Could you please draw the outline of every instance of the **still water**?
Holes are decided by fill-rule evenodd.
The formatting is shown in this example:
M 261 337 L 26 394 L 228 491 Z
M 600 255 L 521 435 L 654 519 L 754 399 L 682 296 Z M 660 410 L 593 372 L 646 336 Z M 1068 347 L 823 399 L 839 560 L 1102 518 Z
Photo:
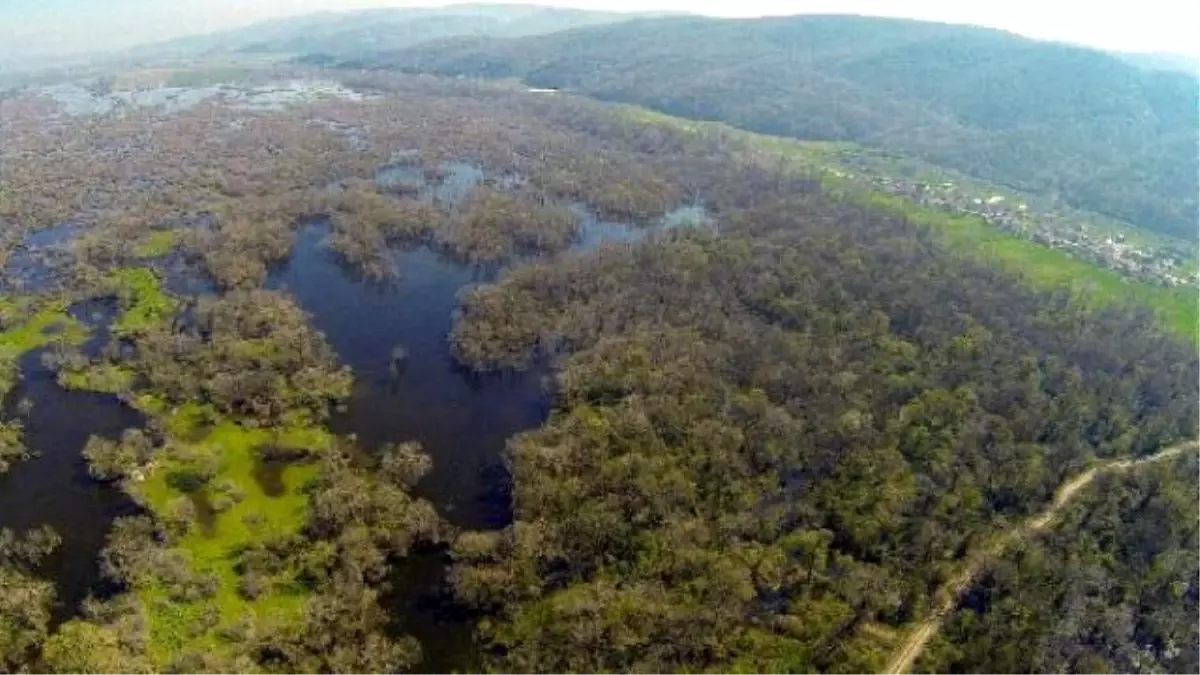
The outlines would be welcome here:
M 291 292 L 355 376 L 355 387 L 346 409 L 330 422 L 335 433 L 356 435 L 364 449 L 373 451 L 388 443 L 418 441 L 433 460 L 433 468 L 416 487 L 416 494 L 432 502 L 445 519 L 466 529 L 501 529 L 511 521 L 507 474 L 502 459 L 507 438 L 541 424 L 549 413 L 551 402 L 549 371 L 543 364 L 528 371 L 480 375 L 463 367 L 453 359 L 448 338 L 460 292 L 468 286 L 495 280 L 495 267 L 459 264 L 427 247 L 391 252 L 397 277 L 388 283 L 366 282 L 345 267 L 327 247 L 329 222 L 317 221 L 300 227 L 290 261 L 273 272 L 267 286 Z M 394 630 L 419 638 L 426 656 L 417 672 L 477 670 L 470 618 L 448 598 L 445 579 L 447 568 L 444 550 L 415 551 L 401 563 L 392 578 L 393 591 L 383 598 L 395 619 Z M 605 223 L 585 213 L 575 253 L 612 241 L 633 241 L 641 232 L 615 223 Z M 401 345 L 408 353 L 401 368 L 392 367 L 393 350 Z
M 384 444 L 416 440 L 433 459 L 433 468 L 417 488 L 418 495 L 429 499 L 450 522 L 469 528 L 499 528 L 507 524 L 509 517 L 501 455 L 507 437 L 540 424 L 548 414 L 549 402 L 542 371 L 481 376 L 468 371 L 453 360 L 448 339 L 459 290 L 470 284 L 488 281 L 490 274 L 484 268 L 454 264 L 427 248 L 392 253 L 399 277 L 386 285 L 363 281 L 342 266 L 324 244 L 329 231 L 328 223 L 311 223 L 300 228 L 291 259 L 271 276 L 267 286 L 291 292 L 355 376 L 354 392 L 345 412 L 336 416 L 331 425 L 336 433 L 355 434 L 366 449 L 375 451 Z M 402 345 L 409 355 L 399 370 L 390 367 L 393 348 Z
M 10 392 L 5 402 L 6 418 L 22 420 L 25 446 L 38 454 L 35 458 L 18 462 L 0 480 L 0 526 L 19 532 L 49 524 L 62 538 L 61 546 L 38 567 L 39 574 L 57 582 L 56 620 L 70 615 L 100 579 L 97 561 L 113 519 L 137 513 L 139 508 L 118 488 L 91 480 L 81 451 L 92 434 L 115 439 L 126 429 L 140 427 L 144 421 L 140 414 L 111 395 L 65 390 L 57 384 L 54 373 L 42 365 L 43 350 L 33 350 L 19 360 L 22 381 Z M 24 416 L 16 409 L 23 398 L 32 402 L 32 408 Z
M 460 264 L 428 247 L 390 252 L 398 277 L 387 283 L 366 281 L 345 267 L 326 246 L 330 223 L 316 220 L 299 226 L 290 259 L 273 270 L 266 285 L 292 294 L 356 377 L 348 405 L 330 422 L 335 433 L 355 435 L 365 450 L 374 451 L 388 443 L 418 441 L 433 460 L 433 468 L 416 488 L 417 495 L 429 500 L 446 520 L 469 529 L 497 529 L 511 522 L 507 475 L 502 460 L 507 439 L 543 423 L 552 403 L 550 369 L 542 364 L 527 371 L 479 375 L 454 361 L 448 339 L 460 293 L 470 285 L 495 281 L 497 268 Z M 41 350 L 27 354 L 19 361 L 23 379 L 4 403 L 9 416 L 18 416 L 17 402 L 27 397 L 34 405 L 24 419 L 26 445 L 41 456 L 18 464 L 0 480 L 0 525 L 20 531 L 46 523 L 63 535 L 64 545 L 47 561 L 41 572 L 58 583 L 60 616 L 70 615 L 98 580 L 97 557 L 114 518 L 138 512 L 136 506 L 115 487 L 91 481 L 80 452 L 91 434 L 115 438 L 125 429 L 143 425 L 144 419 L 112 396 L 63 390 L 41 363 Z M 445 551 L 422 551 L 405 561 L 388 603 L 397 619 L 396 629 L 419 637 L 427 653 L 420 670 L 443 671 L 473 667 L 469 620 L 445 598 Z M 608 242 L 637 242 L 653 229 L 602 221 L 580 204 L 573 205 L 581 224 L 577 242 L 566 255 L 578 255 Z M 426 198 L 455 203 L 463 198 L 481 174 L 453 165 L 446 180 Z M 183 267 L 169 264 L 162 271 L 172 291 L 184 294 L 212 292 L 211 284 L 179 272 Z M 103 325 L 112 318 L 107 306 L 87 306 L 97 337 L 93 350 L 106 338 Z M 663 218 L 663 229 L 702 218 L 688 212 Z M 400 368 L 391 364 L 395 347 L 403 347 L 408 355 Z M 263 467 L 264 482 L 270 483 L 270 467 Z M 37 241 L 31 248 L 61 243 Z

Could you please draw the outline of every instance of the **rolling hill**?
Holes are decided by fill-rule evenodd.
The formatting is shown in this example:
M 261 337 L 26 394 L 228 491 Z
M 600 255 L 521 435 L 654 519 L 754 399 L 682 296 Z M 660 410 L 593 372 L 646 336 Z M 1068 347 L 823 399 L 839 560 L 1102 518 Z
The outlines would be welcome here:
M 593 11 L 519 4 L 459 4 L 432 8 L 393 8 L 347 12 L 326 12 L 272 20 L 241 28 L 182 38 L 137 48 L 131 53 L 149 58 L 240 53 L 302 54 L 311 56 L 342 57 L 406 48 L 435 40 L 460 36 L 484 36 L 510 38 L 540 35 L 579 27 L 592 26 L 654 15 Z
M 1195 78 L 1179 73 L 1146 70 L 1106 53 L 1073 46 L 1031 40 L 991 29 L 901 20 L 846 16 L 812 16 L 735 20 L 686 16 L 643 19 L 585 27 L 530 37 L 506 38 L 461 35 L 417 46 L 342 59 L 344 65 L 483 77 L 518 77 L 532 85 L 570 89 L 596 98 L 636 103 L 681 116 L 724 121 L 755 131 L 815 140 L 846 140 L 905 153 L 1021 190 L 1053 195 L 1069 206 L 1094 211 L 1179 237 L 1197 239 L 1197 116 L 1200 109 Z

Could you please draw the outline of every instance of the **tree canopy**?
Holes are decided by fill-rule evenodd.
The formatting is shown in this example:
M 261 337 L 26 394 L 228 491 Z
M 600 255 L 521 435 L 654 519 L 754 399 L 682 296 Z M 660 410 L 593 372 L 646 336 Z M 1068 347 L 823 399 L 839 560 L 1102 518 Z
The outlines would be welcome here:
M 459 37 L 404 50 L 344 58 L 344 64 L 485 77 L 519 77 L 534 86 L 563 88 L 603 99 L 635 103 L 685 117 L 724 121 L 756 131 L 805 139 L 851 141 L 913 155 L 982 178 L 1032 192 L 1055 195 L 1071 206 L 1098 212 L 1182 238 L 1197 238 L 1197 117 L 1200 111 L 1196 78 L 1182 73 L 1144 70 L 1109 54 L 1073 46 L 1031 40 L 989 29 L 866 17 L 838 16 L 792 17 L 740 20 L 676 17 L 637 20 L 514 39 Z

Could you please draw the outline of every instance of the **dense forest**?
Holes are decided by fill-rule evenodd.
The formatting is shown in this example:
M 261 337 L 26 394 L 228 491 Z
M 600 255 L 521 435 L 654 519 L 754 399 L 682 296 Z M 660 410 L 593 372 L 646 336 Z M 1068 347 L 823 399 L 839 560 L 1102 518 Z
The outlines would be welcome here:
M 1136 473 L 1104 478 L 1045 538 L 1030 541 L 995 564 L 966 597 L 963 607 L 953 616 L 941 642 L 933 646 L 919 665 L 924 672 L 1190 672 L 1198 670 L 1196 616 L 1200 589 L 1194 556 L 1198 543 L 1196 522 L 1197 464 L 1193 455 Z
M 109 115 L 69 116 L 52 97 L 28 91 L 4 99 L 4 276 L 0 352 L 8 395 L 1 446 L 10 477 L 41 461 L 21 445 L 31 381 L 45 368 L 56 386 L 136 410 L 146 422 L 112 438 L 97 434 L 77 449 L 91 481 L 131 500 L 111 521 L 86 597 L 66 598 L 50 562 L 79 532 L 0 528 L 0 670 L 67 672 L 387 672 L 427 670 L 447 623 L 422 631 L 404 601 L 415 559 L 432 556 L 440 571 L 431 594 L 470 636 L 453 668 L 495 671 L 863 671 L 881 669 L 900 634 L 930 611 L 930 595 L 981 542 L 1048 504 L 1060 483 L 1106 459 L 1147 456 L 1196 435 L 1200 357 L 1143 307 L 1092 309 L 948 247 L 922 226 L 821 189 L 819 182 L 728 137 L 636 123 L 598 102 L 433 77 L 295 70 L 291 78 L 339 76 L 346 94 L 255 111 L 209 99 L 183 109 L 127 107 Z M 1188 668 L 1195 653 L 1196 531 L 1194 464 L 1113 479 L 1045 540 L 995 563 L 921 664 L 930 669 Z M 416 251 L 471 275 L 446 323 L 453 374 L 476 388 L 527 370 L 548 373 L 548 416 L 495 450 L 506 522 L 495 528 L 461 526 L 455 505 L 423 490 L 428 476 L 457 455 L 399 434 L 377 449 L 334 429 L 371 384 L 301 304 L 301 290 L 274 283 L 315 223 L 327 228 L 326 253 L 369 294 L 424 282 L 397 254 Z M 1018 572 L 1062 587 L 1052 599 L 1013 582 Z M 624 237 L 583 247 L 587 228 L 603 221 Z M 413 376 L 399 344 L 387 364 L 393 381 Z M 665 216 L 686 205 L 705 215 L 678 226 Z M 62 247 L 39 249 L 30 240 L 65 230 Z M 1007 615 L 1037 610 L 1039 620 L 1013 625 Z
M 340 59 L 344 64 L 466 76 L 518 77 L 535 86 L 564 88 L 599 98 L 635 103 L 685 117 L 725 121 L 751 130 L 806 139 L 851 141 L 910 154 L 978 177 L 1032 192 L 1054 195 L 1072 206 L 1097 212 L 1178 237 L 1196 239 L 1197 78 L 1182 73 L 1145 70 L 1105 53 L 1066 45 L 1038 42 L 988 29 L 876 18 L 832 16 L 729 20 L 688 17 L 645 19 L 518 39 L 459 37 L 410 49 Z
M 883 666 L 868 627 L 878 623 L 899 626 L 920 616 L 933 589 L 975 543 L 1048 500 L 1057 484 L 1095 458 L 1145 453 L 1194 432 L 1195 350 L 1159 342 L 1164 351 L 1122 337 L 1153 328 L 1148 316 L 1113 314 L 1084 318 L 1062 297 L 1032 295 L 994 271 L 954 259 L 905 224 L 811 198 L 782 195 L 731 217 L 720 235 L 688 234 L 579 259 L 514 270 L 500 284 L 468 294 L 455 338 L 463 359 L 484 366 L 526 363 L 536 353 L 567 354 L 559 375 L 559 409 L 542 430 L 519 438 L 510 448 L 516 523 L 502 535 L 457 542 L 457 591 L 497 617 L 483 631 L 496 669 L 520 671 L 681 671 L 715 667 L 722 670 L 865 672 Z M 1129 380 L 1133 363 L 1146 380 Z

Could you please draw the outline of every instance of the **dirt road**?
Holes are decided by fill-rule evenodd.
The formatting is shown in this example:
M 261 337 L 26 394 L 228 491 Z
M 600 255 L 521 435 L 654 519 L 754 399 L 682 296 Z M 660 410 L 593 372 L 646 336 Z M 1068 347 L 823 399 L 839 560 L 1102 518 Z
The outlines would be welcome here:
M 1196 441 L 1189 441 L 1167 448 L 1154 455 L 1137 460 L 1115 460 L 1096 466 L 1065 482 L 1059 487 L 1051 504 L 1045 510 L 997 538 L 982 553 L 970 557 L 963 571 L 942 585 L 934 595 L 933 608 L 928 617 L 911 631 L 889 660 L 884 673 L 897 675 L 908 672 L 927 644 L 937 633 L 947 615 L 954 610 L 960 597 L 984 567 L 988 560 L 1001 554 L 1015 541 L 1023 535 L 1044 531 L 1078 493 L 1098 476 L 1104 473 L 1125 471 L 1144 464 L 1166 460 L 1200 446 Z

